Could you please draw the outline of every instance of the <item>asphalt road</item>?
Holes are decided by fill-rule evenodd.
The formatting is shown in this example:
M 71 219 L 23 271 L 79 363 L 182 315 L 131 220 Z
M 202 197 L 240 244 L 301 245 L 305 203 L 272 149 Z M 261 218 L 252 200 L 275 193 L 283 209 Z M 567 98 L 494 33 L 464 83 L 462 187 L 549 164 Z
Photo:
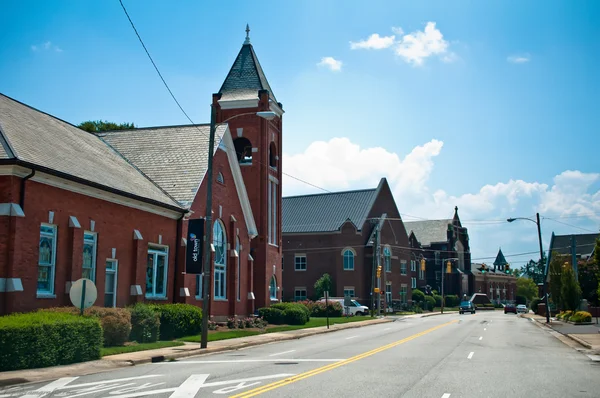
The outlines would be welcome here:
M 526 319 L 496 311 L 464 315 L 455 314 L 422 318 L 401 319 L 392 323 L 347 330 L 225 353 L 190 358 L 178 361 L 130 367 L 104 373 L 0 389 L 0 397 L 110 397 L 114 398 L 231 396 L 236 397 L 436 397 L 600 397 L 600 367 L 583 354 L 565 345 L 545 330 Z

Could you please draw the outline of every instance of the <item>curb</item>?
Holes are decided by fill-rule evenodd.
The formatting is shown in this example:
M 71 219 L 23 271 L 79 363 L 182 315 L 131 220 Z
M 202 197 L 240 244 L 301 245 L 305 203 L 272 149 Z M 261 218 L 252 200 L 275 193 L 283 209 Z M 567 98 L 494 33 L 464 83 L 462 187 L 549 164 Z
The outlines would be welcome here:
M 565 336 L 578 343 L 584 347 L 588 349 L 592 349 L 593 348 L 592 345 L 581 339 L 574 336 L 570 334 L 566 334 Z
M 421 318 L 429 317 L 434 316 L 441 315 L 452 314 L 456 314 L 459 312 L 457 311 L 450 311 L 442 313 L 425 314 L 420 317 Z
M 267 340 L 254 341 L 228 346 L 202 349 L 202 348 L 195 349 L 163 356 L 152 357 L 135 360 L 124 361 L 131 365 L 139 365 L 148 363 L 159 362 L 195 356 L 201 356 L 230 351 L 234 351 L 245 348 L 279 342 L 299 339 L 316 335 L 334 332 L 347 329 L 351 329 L 380 324 L 394 322 L 396 319 L 388 318 L 378 319 L 373 322 L 361 325 L 343 324 L 348 326 L 313 331 L 309 331 L 296 335 L 282 336 Z M 113 361 L 110 359 L 103 359 L 106 361 Z

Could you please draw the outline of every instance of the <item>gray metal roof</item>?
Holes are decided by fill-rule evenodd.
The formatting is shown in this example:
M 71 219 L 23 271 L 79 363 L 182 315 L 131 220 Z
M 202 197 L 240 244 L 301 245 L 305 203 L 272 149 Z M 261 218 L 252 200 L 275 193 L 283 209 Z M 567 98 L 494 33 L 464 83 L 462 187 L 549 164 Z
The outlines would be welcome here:
M 377 196 L 378 189 L 361 190 L 288 197 L 283 197 L 282 212 L 283 225 L 282 233 L 330 232 L 339 230 L 342 224 L 349 219 L 358 229 L 362 229 L 371 208 Z
M 251 44 L 244 44 L 241 49 L 222 86 L 219 91 L 222 95 L 220 100 L 237 100 L 258 99 L 258 90 L 267 90 L 271 99 L 275 102 L 277 102 L 273 92 L 267 80 L 260 64 Z
M 145 174 L 181 204 L 189 208 L 206 173 L 208 159 L 209 125 L 184 125 L 133 129 L 98 133 L 104 141 L 121 153 Z M 219 125 L 216 130 L 215 139 L 215 153 L 218 148 L 218 144 L 222 139 L 227 127 L 226 125 Z
M 2 140 L 11 145 L 14 156 L 9 156 L 3 143 L 0 157 L 15 159 L 62 173 L 109 188 L 174 207 L 180 207 L 175 201 L 131 164 L 119 153 L 97 137 L 68 123 L 0 94 L 0 132 L 3 136 Z
M 576 241 L 576 254 L 586 256 L 590 255 L 594 250 L 596 238 L 600 238 L 600 233 L 593 234 L 574 234 Z M 555 251 L 561 254 L 571 254 L 572 235 L 555 235 L 549 251 Z
M 422 221 L 404 222 L 404 224 L 408 234 L 412 231 L 415 235 L 418 241 L 424 246 L 428 246 L 434 243 L 447 242 L 448 239 L 447 234 L 449 224 L 452 224 L 453 220 L 451 219 L 447 219 L 445 220 L 428 220 Z

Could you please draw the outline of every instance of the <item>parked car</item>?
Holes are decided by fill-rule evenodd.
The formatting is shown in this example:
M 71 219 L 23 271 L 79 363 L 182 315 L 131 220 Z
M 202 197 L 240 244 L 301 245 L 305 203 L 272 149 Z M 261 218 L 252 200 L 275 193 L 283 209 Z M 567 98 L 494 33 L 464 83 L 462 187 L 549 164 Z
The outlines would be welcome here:
M 504 314 L 506 314 L 510 312 L 516 314 L 517 314 L 517 309 L 515 305 L 513 304 L 506 304 L 504 307 Z
M 464 314 L 466 312 L 471 312 L 469 313 L 474 314 L 476 313 L 476 309 L 474 304 L 470 301 L 462 301 L 460 304 L 459 308 L 459 312 L 460 314 Z
M 517 313 L 528 313 L 529 311 L 526 305 L 520 304 L 516 306 Z
M 344 313 L 346 313 L 346 308 L 349 314 L 358 316 L 367 315 L 369 314 L 369 307 L 362 305 L 354 299 L 351 300 L 351 306 L 348 307 L 344 307 L 344 298 L 336 297 L 331 297 L 327 300 L 330 302 L 336 301 L 340 303 L 344 309 Z M 325 298 L 321 298 L 320 301 L 325 302 Z

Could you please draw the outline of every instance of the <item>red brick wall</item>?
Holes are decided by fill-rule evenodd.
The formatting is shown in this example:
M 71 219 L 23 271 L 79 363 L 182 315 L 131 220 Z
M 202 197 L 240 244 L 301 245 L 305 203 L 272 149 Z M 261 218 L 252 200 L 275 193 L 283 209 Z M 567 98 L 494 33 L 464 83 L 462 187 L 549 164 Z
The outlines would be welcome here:
M 26 184 L 26 197 L 24 205 L 25 218 L 11 217 L 11 222 L 14 222 L 14 236 L 15 244 L 13 261 L 7 267 L 7 274 L 22 279 L 24 292 L 2 293 L 7 296 L 4 308 L 0 310 L 4 312 L 27 311 L 42 307 L 70 305 L 69 297 L 65 290 L 65 282 L 74 281 L 81 277 L 82 269 L 82 246 L 84 230 L 90 230 L 91 220 L 95 221 L 95 230 L 98 234 L 96 276 L 98 299 L 95 305 L 103 305 L 105 284 L 105 260 L 111 257 L 111 249 L 116 247 L 116 257 L 119 262 L 117 297 L 117 306 L 123 306 L 131 303 L 135 300 L 130 295 L 130 284 L 140 284 L 145 293 L 145 271 L 147 256 L 146 252 L 148 243 L 158 243 L 158 237 L 162 234 L 162 244 L 169 246 L 169 270 L 167 278 L 167 296 L 170 301 L 173 297 L 174 269 L 174 252 L 177 221 L 159 215 L 79 194 L 29 180 Z M 54 212 L 54 223 L 57 227 L 56 271 L 54 285 L 56 298 L 36 298 L 38 265 L 40 224 L 49 222 L 49 211 Z M 81 225 L 81 229 L 73 229 L 69 227 L 69 216 L 76 216 Z M 133 229 L 139 230 L 143 237 L 143 241 L 133 241 Z M 140 245 L 138 256 L 136 258 L 136 242 Z M 0 217 L 3 223 L 9 217 Z M 137 280 L 133 279 L 137 271 Z

